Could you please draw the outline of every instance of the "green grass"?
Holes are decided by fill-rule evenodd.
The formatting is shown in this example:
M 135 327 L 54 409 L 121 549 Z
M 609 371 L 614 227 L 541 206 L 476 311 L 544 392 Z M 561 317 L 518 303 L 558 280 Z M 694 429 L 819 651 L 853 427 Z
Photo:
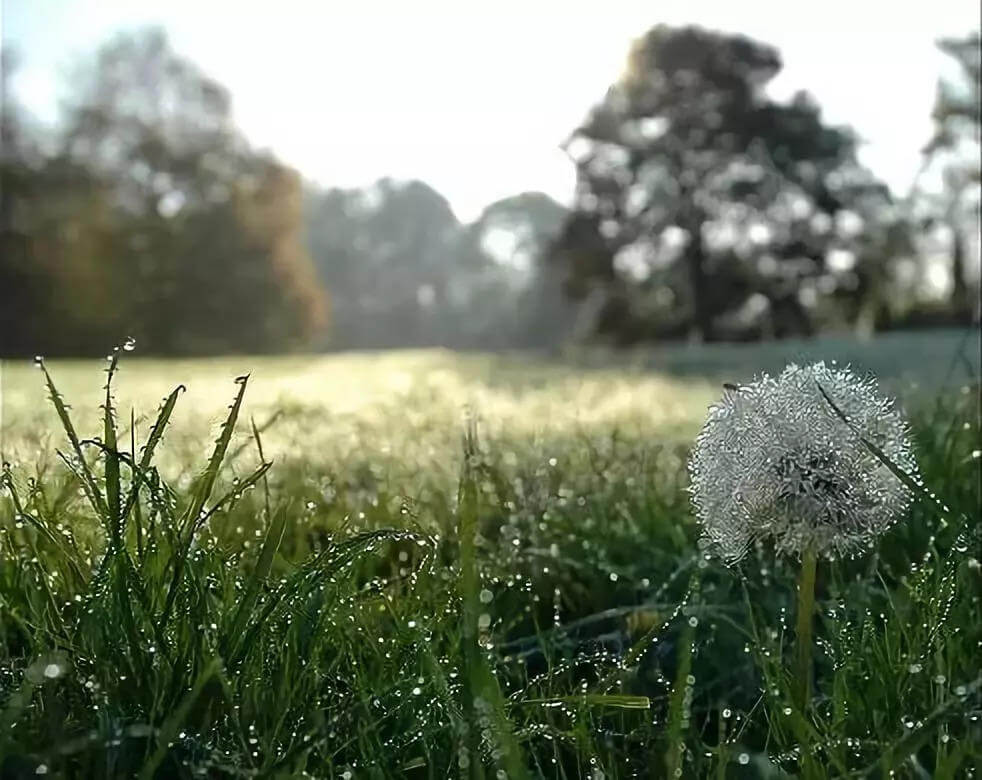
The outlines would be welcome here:
M 456 356 L 442 352 L 165 362 L 123 356 L 109 395 L 98 363 L 52 361 L 47 367 L 76 435 L 77 450 L 45 388 L 45 374 L 30 365 L 4 365 L 1 431 L 5 484 L 0 505 L 0 775 L 84 777 L 560 777 L 747 777 L 830 776 L 970 777 L 980 775 L 982 618 L 979 531 L 978 383 L 968 376 L 973 349 L 944 334 L 922 362 L 908 349 L 871 344 L 867 355 L 895 354 L 894 368 L 880 367 L 911 414 L 924 483 L 948 505 L 946 513 L 926 498 L 864 558 L 818 563 L 813 683 L 805 713 L 796 708 L 792 662 L 797 564 L 760 547 L 734 569 L 700 555 L 686 491 L 686 451 L 723 376 L 738 382 L 769 363 L 767 350 L 741 348 L 739 364 L 704 355 L 700 372 L 650 373 L 637 367 L 537 364 L 520 356 Z M 858 359 L 830 341 L 823 358 Z

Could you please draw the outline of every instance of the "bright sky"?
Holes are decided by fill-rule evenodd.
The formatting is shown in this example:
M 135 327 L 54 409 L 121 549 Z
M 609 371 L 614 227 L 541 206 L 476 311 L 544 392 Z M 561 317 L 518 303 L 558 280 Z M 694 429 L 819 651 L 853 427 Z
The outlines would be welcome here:
M 893 0 L 827 0 L 823 2 L 700 0 L 668 3 L 655 0 L 502 0 L 482 2 L 463 0 L 255 1 L 249 0 L 2 0 L 3 42 L 17 45 L 22 66 L 12 86 L 22 101 L 41 118 L 54 119 L 67 70 L 115 30 L 153 22 L 165 26 L 176 49 L 232 90 L 235 120 L 254 144 L 270 148 L 309 178 L 325 185 L 356 186 L 387 176 L 423 179 L 445 195 L 460 218 L 469 220 L 496 199 L 527 190 L 541 190 L 566 203 L 575 180 L 572 167 L 558 147 L 620 71 L 630 41 L 657 23 L 691 23 L 746 34 L 779 47 L 786 64 L 771 93 L 782 98 L 803 87 L 815 94 L 831 122 L 850 122 L 867 142 L 861 159 L 900 193 L 907 190 L 919 165 L 918 151 L 928 138 L 935 83 L 946 62 L 933 45 L 939 35 L 963 35 L 980 25 L 976 0 L 905 2 Z

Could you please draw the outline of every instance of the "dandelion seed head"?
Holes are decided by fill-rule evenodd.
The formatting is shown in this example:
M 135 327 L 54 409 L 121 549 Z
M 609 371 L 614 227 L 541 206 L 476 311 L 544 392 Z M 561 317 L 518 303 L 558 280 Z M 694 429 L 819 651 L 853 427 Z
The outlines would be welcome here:
M 771 538 L 778 552 L 796 554 L 809 547 L 831 558 L 859 553 L 909 509 L 912 495 L 902 481 L 863 443 L 862 438 L 879 448 L 897 467 L 917 478 L 917 470 L 907 424 L 892 400 L 879 394 L 874 380 L 860 378 L 850 370 L 821 362 L 806 367 L 790 364 L 776 379 L 765 374 L 753 383 L 727 389 L 721 401 L 712 406 L 689 460 L 692 502 L 703 530 L 704 543 L 731 563 L 742 558 L 756 539 Z M 823 389 L 849 422 L 841 420 L 822 393 Z

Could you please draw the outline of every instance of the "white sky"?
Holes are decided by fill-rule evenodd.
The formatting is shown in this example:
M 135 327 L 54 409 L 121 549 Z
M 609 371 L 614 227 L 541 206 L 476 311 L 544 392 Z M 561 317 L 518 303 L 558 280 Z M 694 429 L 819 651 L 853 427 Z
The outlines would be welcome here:
M 446 196 L 461 219 L 470 220 L 491 201 L 526 190 L 541 190 L 567 203 L 574 182 L 573 168 L 558 147 L 620 71 L 630 41 L 657 23 L 693 23 L 749 35 L 779 47 L 786 64 L 771 93 L 782 98 L 803 87 L 816 95 L 829 122 L 849 122 L 867 142 L 861 159 L 898 192 L 906 192 L 920 163 L 918 152 L 930 134 L 930 115 L 936 80 L 946 62 L 933 45 L 939 35 L 963 35 L 980 24 L 975 0 L 827 0 L 823 2 L 700 0 L 668 3 L 655 0 L 500 0 L 491 3 L 462 0 L 275 0 L 155 0 L 1 0 L 3 38 L 19 49 L 21 68 L 12 86 L 21 100 L 41 118 L 53 119 L 67 69 L 117 29 L 158 22 L 167 29 L 174 47 L 231 90 L 236 122 L 254 144 L 270 148 L 309 178 L 325 185 L 356 186 L 387 176 L 423 179 Z

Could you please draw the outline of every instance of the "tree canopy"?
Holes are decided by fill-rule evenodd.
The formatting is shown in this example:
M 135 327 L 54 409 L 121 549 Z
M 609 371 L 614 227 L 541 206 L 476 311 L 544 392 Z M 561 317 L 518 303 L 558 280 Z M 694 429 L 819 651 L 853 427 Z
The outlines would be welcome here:
M 538 259 L 561 225 L 565 209 L 542 193 L 525 193 L 490 204 L 471 225 L 460 224 L 444 197 L 423 182 L 383 179 L 368 188 L 349 189 L 308 187 L 306 209 L 307 247 L 334 302 L 331 347 L 370 348 L 393 346 L 506 347 L 529 341 L 528 332 L 537 327 L 535 341 L 559 342 L 564 336 L 559 323 L 534 323 L 529 312 L 538 310 Z
M 326 325 L 326 298 L 302 244 L 302 193 L 299 176 L 269 155 L 252 150 L 233 126 L 227 91 L 173 51 L 161 30 L 121 35 L 102 47 L 93 63 L 82 70 L 50 154 L 24 143 L 5 144 L 3 171 L 5 190 L 0 259 L 0 309 L 17 327 L 2 327 L 2 353 L 99 353 L 129 335 L 150 351 L 161 353 L 205 353 L 288 349 L 308 343 Z M 5 135 L 19 138 L 23 121 L 13 112 L 7 116 Z
M 977 237 L 979 228 L 979 187 L 982 176 L 980 164 L 980 128 L 982 124 L 980 90 L 982 52 L 979 33 L 975 32 L 963 38 L 947 38 L 938 42 L 939 49 L 950 57 L 956 69 L 953 78 L 939 80 L 932 116 L 934 127 L 931 139 L 923 150 L 925 167 L 937 169 L 942 179 L 942 190 L 929 200 L 927 225 L 939 224 L 946 228 L 950 238 L 951 280 L 950 307 L 956 315 L 967 316 L 976 305 L 970 292 L 967 276 L 967 234 L 972 233 Z
M 567 141 L 566 149 L 578 168 L 574 211 L 551 251 L 552 261 L 565 268 L 567 289 L 575 296 L 601 296 L 596 330 L 621 342 L 684 334 L 700 339 L 807 334 L 816 326 L 818 300 L 838 292 L 855 320 L 882 278 L 886 249 L 903 244 L 900 219 L 893 212 L 889 191 L 856 162 L 856 137 L 847 129 L 825 125 L 815 102 L 803 92 L 784 105 L 769 99 L 764 88 L 782 67 L 777 50 L 747 38 L 688 27 L 656 26 L 633 45 L 624 73 Z M 843 316 L 839 309 L 824 316 Z

